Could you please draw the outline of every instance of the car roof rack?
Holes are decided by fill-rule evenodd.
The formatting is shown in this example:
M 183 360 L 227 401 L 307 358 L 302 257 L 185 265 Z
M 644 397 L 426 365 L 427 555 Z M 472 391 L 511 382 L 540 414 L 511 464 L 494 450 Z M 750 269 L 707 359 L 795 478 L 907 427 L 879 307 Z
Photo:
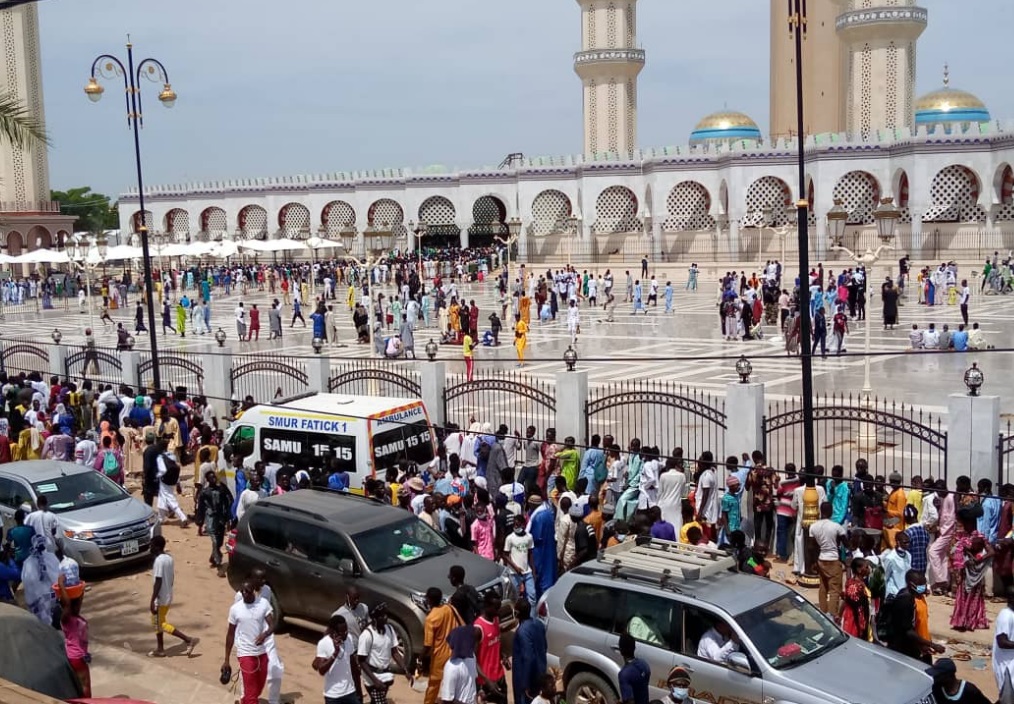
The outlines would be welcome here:
M 612 577 L 618 577 L 623 569 L 633 569 L 657 575 L 663 588 L 672 579 L 691 581 L 736 568 L 736 560 L 725 551 L 655 538 L 624 542 L 605 549 L 600 560 L 611 568 Z

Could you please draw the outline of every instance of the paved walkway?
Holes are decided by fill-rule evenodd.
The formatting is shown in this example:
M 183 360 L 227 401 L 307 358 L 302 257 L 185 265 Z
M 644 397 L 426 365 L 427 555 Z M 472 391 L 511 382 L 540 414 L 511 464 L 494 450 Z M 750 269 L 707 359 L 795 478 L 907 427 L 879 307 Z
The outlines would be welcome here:
M 175 657 L 172 668 L 168 663 L 148 658 L 143 654 L 121 647 L 91 642 L 90 647 L 93 657 L 91 669 L 93 685 L 93 695 L 97 697 L 112 697 L 123 696 L 150 701 L 156 704 L 232 704 L 236 698 L 225 686 L 210 683 L 186 672 L 186 666 L 180 667 L 180 659 Z M 200 657 L 213 657 L 206 653 Z

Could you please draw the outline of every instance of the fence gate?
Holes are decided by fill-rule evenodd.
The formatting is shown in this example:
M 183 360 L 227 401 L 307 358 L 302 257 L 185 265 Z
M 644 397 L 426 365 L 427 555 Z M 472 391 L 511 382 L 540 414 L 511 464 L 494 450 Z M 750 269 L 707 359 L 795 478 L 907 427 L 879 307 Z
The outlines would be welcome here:
M 998 491 L 999 485 L 1011 483 L 1014 458 L 1014 428 L 1008 419 L 1006 426 L 1006 431 L 1000 434 L 998 442 L 998 459 L 999 463 L 997 479 L 995 491 Z
M 542 437 L 546 428 L 555 426 L 556 399 L 553 385 L 510 371 L 491 371 L 476 375 L 470 383 L 463 375 L 450 376 L 444 391 L 445 418 L 448 423 L 454 423 L 466 429 L 472 419 L 481 423 L 490 423 L 494 432 L 500 424 L 505 424 L 512 433 L 516 430 L 523 436 L 527 427 L 531 425 L 537 428 L 537 436 Z
M 199 354 L 183 352 L 160 352 L 158 357 L 160 380 L 164 390 L 175 390 L 180 387 L 185 388 L 190 396 L 203 395 L 204 391 L 203 384 L 204 380 L 203 359 Z M 152 389 L 154 384 L 153 376 L 154 360 L 151 353 L 143 353 L 138 368 L 138 377 L 147 388 Z
M 405 367 L 385 365 L 368 361 L 357 360 L 343 363 L 333 369 L 328 381 L 328 391 L 332 393 L 359 395 L 418 398 L 422 395 L 418 372 Z
M 813 414 L 816 463 L 823 465 L 827 474 L 834 465 L 843 465 L 846 477 L 855 474 L 855 460 L 866 458 L 871 475 L 887 478 L 893 471 L 901 474 L 905 484 L 910 484 L 913 476 L 937 479 L 947 479 L 947 434 L 939 417 L 912 407 L 876 398 L 866 404 L 859 396 L 841 394 L 816 398 Z M 768 463 L 779 468 L 788 462 L 803 466 L 803 415 L 801 399 L 769 403 L 769 413 L 764 420 L 765 455 Z
M 90 351 L 86 348 L 67 356 L 65 363 L 66 376 L 71 380 L 80 384 L 82 380 L 88 379 L 106 384 L 111 384 L 117 387 L 123 383 L 122 362 L 118 352 L 112 348 L 96 348 Z
M 4 371 L 9 374 L 29 373 L 34 371 L 42 374 L 45 379 L 49 377 L 49 354 L 47 349 L 39 345 L 21 341 L 5 341 L 0 356 L 0 371 Z
M 304 363 L 290 363 L 254 356 L 236 356 L 230 375 L 234 395 L 241 400 L 250 395 L 257 403 L 269 403 L 275 399 L 292 396 L 305 392 L 308 387 L 308 376 Z
M 719 462 L 724 461 L 726 418 L 724 398 L 670 382 L 642 381 L 604 384 L 590 388 L 586 409 L 587 437 L 612 435 L 618 445 L 625 449 L 632 438 L 639 438 L 644 446 L 657 446 L 664 456 L 669 456 L 675 448 L 682 447 L 685 459 L 697 459 L 703 451 L 711 451 Z

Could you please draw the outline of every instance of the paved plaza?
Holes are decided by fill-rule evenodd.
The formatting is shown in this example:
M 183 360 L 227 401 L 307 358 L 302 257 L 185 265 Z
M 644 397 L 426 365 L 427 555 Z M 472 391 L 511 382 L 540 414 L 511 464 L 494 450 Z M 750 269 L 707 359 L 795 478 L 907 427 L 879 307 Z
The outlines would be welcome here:
M 581 308 L 581 332 L 576 349 L 592 384 L 637 380 L 675 382 L 706 391 L 723 391 L 727 383 L 737 380 L 734 363 L 742 353 L 752 360 L 755 381 L 764 382 L 769 400 L 800 395 L 800 360 L 785 355 L 782 338 L 774 328 L 766 326 L 764 340 L 726 342 L 719 333 L 716 285 L 718 270 L 702 270 L 699 291 L 685 291 L 685 271 L 675 265 L 658 267 L 660 282 L 668 275 L 675 281 L 674 314 L 665 315 L 663 304 L 635 317 L 629 304 L 618 303 L 613 323 L 606 322 L 604 311 Z M 899 325 L 892 331 L 883 330 L 876 296 L 868 307 L 871 324 L 872 377 L 874 392 L 881 397 L 935 411 L 946 411 L 948 394 L 965 392 L 961 375 L 975 360 L 987 375 L 984 393 L 998 393 L 1014 368 L 1014 356 L 1002 351 L 970 353 L 909 353 L 908 331 L 914 322 L 924 329 L 930 322 L 956 329 L 961 317 L 956 306 L 929 307 L 916 304 L 913 290 L 900 311 Z M 268 292 L 251 289 L 248 295 L 213 293 L 212 328 L 222 327 L 228 335 L 226 345 L 235 353 L 294 358 L 313 355 L 311 326 L 290 328 L 291 306 L 283 312 L 284 334 L 281 342 L 267 340 L 267 311 L 272 297 Z M 33 305 L 5 309 L 0 332 L 5 339 L 30 337 L 48 343 L 54 327 L 63 332 L 63 344 L 80 346 L 89 318 L 73 300 L 66 308 L 58 301 L 56 310 L 36 311 Z M 856 393 L 862 387 L 864 371 L 864 323 L 853 321 L 846 341 L 847 355 L 813 360 L 816 393 Z M 533 318 L 525 374 L 549 379 L 564 368 L 562 357 L 570 342 L 563 315 L 543 326 Z M 1014 328 L 1014 314 L 1005 296 L 978 296 L 972 298 L 970 321 L 980 323 L 990 344 L 1004 349 Z M 334 360 L 370 358 L 369 346 L 355 344 L 352 324 L 342 291 L 333 305 L 339 316 L 343 346 L 324 349 Z M 248 307 L 255 302 L 262 311 L 262 336 L 259 342 L 237 342 L 233 311 L 240 299 Z M 477 371 L 516 368 L 509 329 L 502 335 L 500 348 L 477 348 Z M 480 309 L 480 331 L 488 328 L 487 316 L 500 307 L 493 282 L 489 280 L 460 287 L 464 299 L 476 301 Z M 159 334 L 159 348 L 197 352 L 218 349 L 211 336 L 187 333 L 186 337 Z M 460 347 L 441 345 L 438 358 L 450 361 L 449 371 L 463 373 Z M 114 325 L 101 325 L 98 308 L 94 317 L 100 346 L 115 347 Z M 434 315 L 433 328 L 416 331 L 416 353 L 425 360 L 424 345 L 430 338 L 439 339 Z M 129 308 L 111 311 L 112 318 L 133 330 L 133 298 Z M 613 267 L 621 302 L 625 268 Z M 1014 397 L 1003 397 L 1001 411 L 1014 414 Z M 137 349 L 147 349 L 147 334 L 137 335 Z M 406 361 L 393 364 L 410 366 L 425 363 Z M 304 306 L 307 318 L 313 307 Z M 389 296 L 391 288 L 380 289 Z

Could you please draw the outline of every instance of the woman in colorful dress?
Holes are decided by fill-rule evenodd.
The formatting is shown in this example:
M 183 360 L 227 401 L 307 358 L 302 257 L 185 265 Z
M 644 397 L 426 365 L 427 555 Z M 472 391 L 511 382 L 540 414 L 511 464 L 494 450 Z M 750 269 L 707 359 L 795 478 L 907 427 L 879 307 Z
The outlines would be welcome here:
M 851 576 L 846 582 L 842 596 L 840 612 L 841 627 L 846 633 L 866 641 L 872 641 L 871 614 L 871 593 L 865 582 L 870 577 L 871 570 L 870 563 L 862 558 L 854 558 L 851 563 Z
M 975 520 L 963 517 L 964 530 L 956 536 L 951 559 L 952 573 L 955 579 L 954 605 L 950 621 L 951 628 L 960 631 L 970 631 L 989 628 L 989 623 L 985 611 L 985 581 L 986 573 L 994 554 L 993 548 L 987 542 L 984 536 L 975 527 Z

